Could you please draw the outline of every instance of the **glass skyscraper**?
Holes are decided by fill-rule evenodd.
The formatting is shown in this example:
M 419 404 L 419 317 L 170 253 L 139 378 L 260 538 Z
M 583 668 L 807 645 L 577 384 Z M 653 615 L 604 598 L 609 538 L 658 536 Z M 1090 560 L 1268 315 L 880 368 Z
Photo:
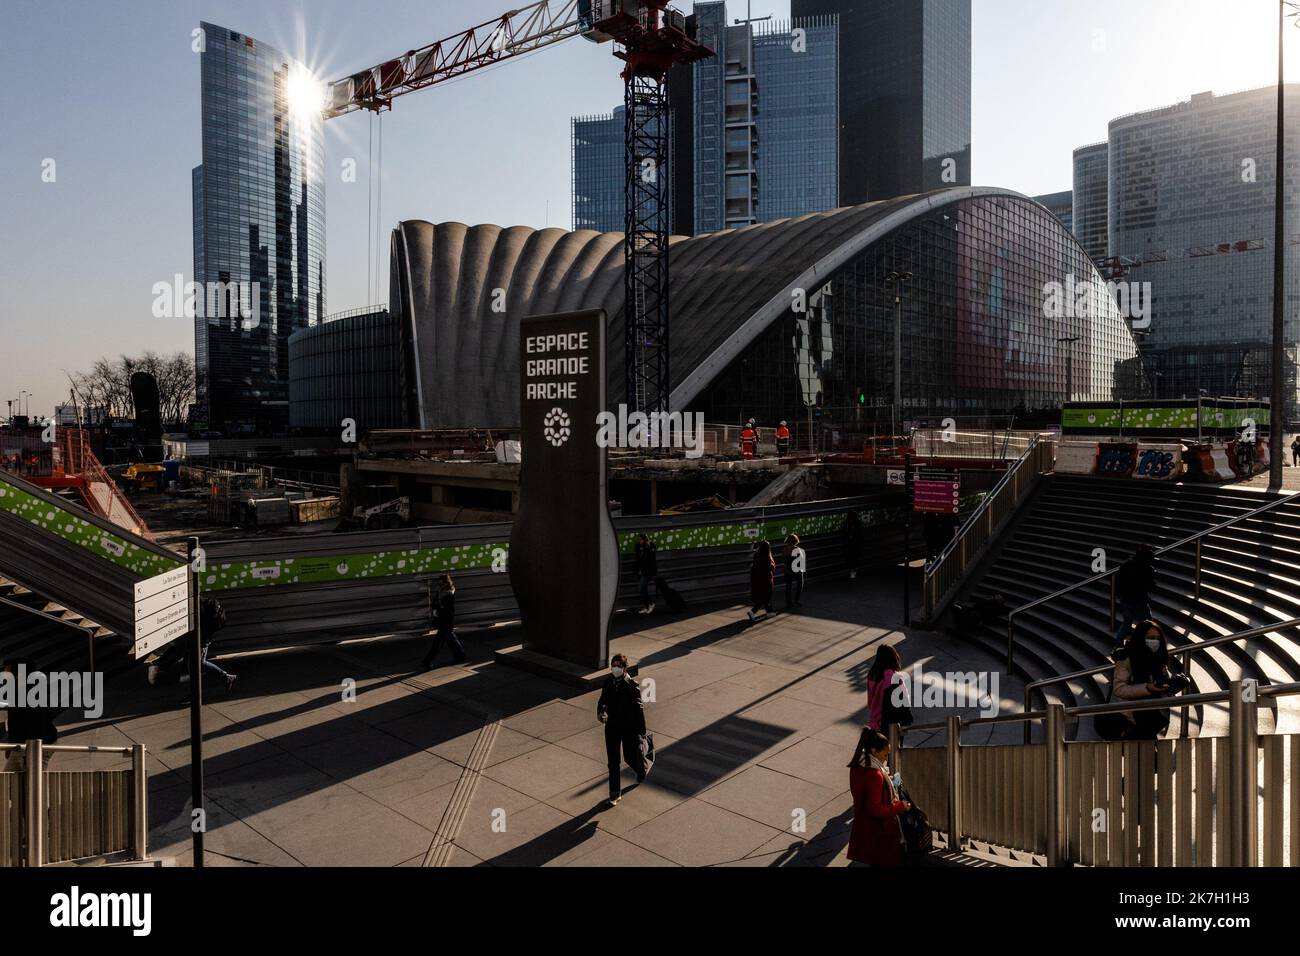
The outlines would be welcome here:
M 293 331 L 316 323 L 325 315 L 325 249 L 324 150 L 319 102 L 313 94 L 314 83 L 303 65 L 251 37 L 208 23 L 202 23 L 201 83 L 202 163 L 192 171 L 194 280 L 203 288 L 239 289 L 246 308 L 243 315 L 206 295 L 195 320 L 197 399 L 192 428 L 232 434 L 281 434 L 288 428 L 288 339 Z
M 1108 241 L 1109 147 L 1107 141 L 1075 149 L 1073 157 L 1073 227 L 1075 235 L 1093 260 L 1098 261 L 1106 258 Z
M 971 0 L 790 0 L 794 18 L 838 16 L 839 31 L 840 204 L 849 205 L 970 183 L 971 113 Z
M 610 114 L 573 118 L 572 123 L 572 222 L 574 230 L 590 229 L 602 232 L 620 232 L 624 231 L 626 206 L 625 191 L 626 166 L 625 127 L 625 107 L 619 106 Z M 669 119 L 668 169 L 662 173 L 670 177 L 666 230 L 671 234 L 677 227 L 673 216 L 676 181 L 675 142 L 672 136 L 673 122 Z
M 1067 230 L 1073 231 L 1073 194 L 1071 190 L 1032 197 L 1038 202 L 1042 204 L 1060 220 Z
M 1275 202 L 1276 86 L 1226 95 L 1198 94 L 1185 102 L 1116 119 L 1109 124 L 1108 251 L 1126 268 L 1125 281 L 1150 283 L 1150 307 L 1142 351 L 1158 397 L 1195 397 L 1202 388 L 1212 395 L 1269 396 Z M 1300 302 L 1300 248 L 1293 240 L 1300 226 L 1294 201 L 1286 206 L 1286 278 L 1285 325 L 1287 419 L 1296 418 L 1295 353 Z M 1291 197 L 1300 183 L 1300 85 L 1287 86 L 1287 180 Z
M 716 55 L 691 67 L 677 67 L 669 77 L 671 117 L 669 164 L 671 203 L 669 232 L 680 234 L 715 231 L 827 210 L 838 206 L 838 38 L 834 18 L 820 17 L 798 22 L 728 26 L 724 3 L 696 3 L 701 39 Z M 573 228 L 621 232 L 624 226 L 624 120 L 622 107 L 607 115 L 572 120 Z
M 837 26 L 834 17 L 815 17 L 786 22 L 746 23 L 728 26 L 725 3 L 696 3 L 701 42 L 713 49 L 716 56 L 695 64 L 694 155 L 695 232 L 702 233 L 788 218 L 839 206 L 838 91 L 839 49 Z

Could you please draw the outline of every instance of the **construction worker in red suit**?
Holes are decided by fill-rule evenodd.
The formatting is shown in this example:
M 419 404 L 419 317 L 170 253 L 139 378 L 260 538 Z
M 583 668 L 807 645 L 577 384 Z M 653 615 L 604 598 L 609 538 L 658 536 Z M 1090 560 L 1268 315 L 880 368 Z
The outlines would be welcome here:
M 741 450 L 743 459 L 753 459 L 755 454 L 757 435 L 753 419 L 751 419 L 742 430 L 740 438 Z
M 776 436 L 778 456 L 784 456 L 789 453 L 791 433 L 785 420 L 780 422 L 776 432 Z

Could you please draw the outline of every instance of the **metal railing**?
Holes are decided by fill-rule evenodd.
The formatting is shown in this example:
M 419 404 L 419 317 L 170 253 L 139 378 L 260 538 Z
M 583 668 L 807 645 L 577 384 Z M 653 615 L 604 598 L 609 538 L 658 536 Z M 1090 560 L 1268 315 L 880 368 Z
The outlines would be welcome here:
M 1275 500 L 1249 512 L 1231 518 L 1158 549 L 1154 553 L 1158 556 L 1195 543 L 1194 589 L 1194 599 L 1199 601 L 1202 581 L 1202 541 L 1207 537 L 1267 512 L 1300 499 L 1300 492 Z M 1010 672 L 1014 662 L 1015 638 L 1014 624 L 1017 615 L 1103 579 L 1110 578 L 1110 597 L 1109 604 L 1110 634 L 1115 631 L 1116 593 L 1115 576 L 1123 565 L 1117 565 L 1045 596 L 1010 610 L 1007 617 L 1007 645 L 1006 668 Z
M 147 859 L 148 814 L 147 809 L 148 787 L 144 745 L 113 747 L 46 745 L 35 739 L 24 744 L 0 744 L 0 756 L 7 758 L 15 751 L 23 754 L 23 769 L 16 772 L 0 772 L 0 867 L 28 866 L 35 867 L 101 857 L 113 857 L 125 860 Z M 61 753 L 105 753 L 131 758 L 131 769 L 117 770 L 63 771 L 44 769 L 46 755 Z
M 1052 703 L 1043 711 L 968 720 L 952 715 L 946 721 L 909 727 L 908 732 L 944 731 L 944 746 L 903 749 L 897 726 L 891 727 L 891 763 L 904 777 L 911 795 L 946 832 L 950 850 L 981 843 L 1043 858 L 1048 866 L 1086 865 L 1147 866 L 1279 866 L 1300 861 L 1300 823 L 1293 809 L 1300 800 L 1300 775 L 1286 773 L 1288 748 L 1292 768 L 1300 758 L 1300 735 L 1258 735 L 1258 701 L 1300 694 L 1300 682 L 1260 686 L 1252 681 L 1234 681 L 1230 690 L 1191 696 L 1182 701 L 1190 706 L 1229 703 L 1229 732 L 1226 737 L 1177 740 L 1067 741 L 1063 732 L 1068 719 L 1104 714 L 1168 709 L 1174 699 L 1155 699 L 1066 708 Z M 1047 730 L 1042 744 L 961 745 L 961 731 L 970 727 L 1043 720 Z M 1291 806 L 1289 837 L 1283 825 Z
M 967 570 L 993 540 L 1041 475 L 1051 470 L 1055 462 L 1054 442 L 1035 435 L 1024 453 L 1007 471 L 998 483 L 961 527 L 941 553 L 926 566 L 924 578 L 924 617 L 932 622 L 954 595 Z
M 196 464 L 187 464 L 187 470 L 191 473 L 207 476 L 221 472 L 231 472 L 256 475 L 266 484 L 308 491 L 338 494 L 340 487 L 340 480 L 337 472 L 308 471 L 260 464 L 244 461 L 206 459 Z
M 56 462 L 66 475 L 80 476 L 85 483 L 85 498 L 90 509 L 119 527 L 152 541 L 153 537 L 147 526 L 113 479 L 105 470 L 94 453 L 84 431 L 74 428 L 60 429 Z
M 1300 617 L 1252 628 L 1230 634 L 1169 648 L 1170 656 L 1179 659 L 1181 670 L 1187 675 L 1190 671 L 1190 660 L 1193 655 L 1217 646 L 1234 643 L 1300 626 Z M 1113 671 L 1116 665 L 1113 661 L 1109 663 L 1033 681 L 1025 684 L 1023 700 L 1023 712 L 1029 712 L 1032 705 L 1032 695 L 1047 686 L 1091 677 Z M 1181 736 L 1187 737 L 1189 728 L 1187 718 L 1190 705 L 1182 704 Z M 1030 743 L 1030 727 L 1026 723 L 1024 738 L 1026 744 Z

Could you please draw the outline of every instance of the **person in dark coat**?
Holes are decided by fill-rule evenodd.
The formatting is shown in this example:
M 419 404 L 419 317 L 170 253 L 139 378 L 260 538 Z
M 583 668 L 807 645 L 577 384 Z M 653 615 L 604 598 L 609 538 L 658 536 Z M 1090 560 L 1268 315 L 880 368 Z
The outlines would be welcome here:
M 1116 645 L 1122 644 L 1134 622 L 1151 617 L 1150 596 L 1155 587 L 1155 554 L 1151 545 L 1141 544 L 1131 558 L 1122 565 L 1116 573 L 1116 613 L 1120 622 L 1114 637 Z
M 6 716 L 6 743 L 24 745 L 31 740 L 40 740 L 47 745 L 57 744 L 58 732 L 54 720 L 58 711 L 47 707 L 15 706 L 3 709 Z M 34 673 L 35 668 L 28 659 L 15 657 L 5 660 L 2 670 L 10 674 L 15 682 L 20 678 L 19 667 L 23 667 L 23 675 Z M 22 772 L 26 763 L 24 750 L 8 751 L 3 766 L 3 772 Z M 44 751 L 42 755 L 42 769 L 48 769 L 53 752 Z
M 751 608 L 747 613 L 749 619 L 752 623 L 761 607 L 769 615 L 772 611 L 771 604 L 775 580 L 775 563 L 770 542 L 765 540 L 759 542 L 753 553 L 750 575 Z
M 849 766 L 849 782 L 853 803 L 853 817 L 847 854 L 850 861 L 861 865 L 884 866 L 902 866 L 905 861 L 905 843 L 899 816 L 911 809 L 911 804 L 898 798 L 888 765 L 889 741 L 885 735 L 870 727 L 864 727 Z
M 436 610 L 436 633 L 422 664 L 422 669 L 427 670 L 432 667 L 444 641 L 449 643 L 456 663 L 464 663 L 467 659 L 467 654 L 454 629 L 455 619 L 455 588 L 452 578 L 449 574 L 443 574 L 439 580 Z
M 648 614 L 654 611 L 654 603 L 650 598 L 650 586 L 658 576 L 657 563 L 657 556 L 655 546 L 646 533 L 639 533 L 635 548 L 635 563 L 639 584 L 641 603 L 640 614 Z
M 226 613 L 219 600 L 212 596 L 202 597 L 199 603 L 200 662 L 203 673 L 222 681 L 227 693 L 231 691 L 238 676 L 227 671 L 211 659 L 211 650 L 217 634 L 226 624 Z M 147 680 L 151 685 L 156 684 L 160 676 L 179 665 L 184 665 L 186 671 L 180 678 L 182 683 L 188 682 L 190 643 L 186 638 L 171 642 L 147 669 Z
M 622 796 L 620 749 L 622 757 L 635 772 L 638 784 L 645 779 L 647 770 L 641 746 L 647 732 L 640 686 L 628 673 L 628 660 L 623 654 L 615 654 L 611 659 L 611 671 L 603 686 L 597 707 L 597 716 L 604 727 L 609 776 L 609 806 L 616 806 Z

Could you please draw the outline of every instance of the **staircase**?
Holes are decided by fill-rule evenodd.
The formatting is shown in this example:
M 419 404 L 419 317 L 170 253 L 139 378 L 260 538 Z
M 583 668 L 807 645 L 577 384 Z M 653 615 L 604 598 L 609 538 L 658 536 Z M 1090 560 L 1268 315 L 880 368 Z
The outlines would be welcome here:
M 1161 547 L 1273 501 L 1277 497 L 1235 488 L 1054 475 L 1045 478 L 982 568 L 963 589 L 962 599 L 1004 594 L 1009 608 L 1019 607 L 1095 574 L 1095 549 L 1104 549 L 1107 569 L 1126 561 L 1140 542 Z M 1157 590 L 1152 596 L 1153 615 L 1168 626 L 1176 647 L 1300 616 L 1300 504 L 1288 504 L 1203 539 L 1200 600 L 1195 598 L 1195 545 L 1161 555 L 1157 567 Z M 1027 682 L 1107 664 L 1113 641 L 1109 623 L 1110 581 L 1102 580 L 1015 616 L 1014 672 Z M 1207 649 L 1192 655 L 1189 670 L 1194 693 L 1226 689 L 1234 679 L 1252 678 L 1262 683 L 1300 680 L 1300 633 L 1294 630 Z M 1044 687 L 1046 699 L 1072 706 L 1105 701 L 1107 674 Z M 1002 660 L 1008 651 L 1005 619 L 960 636 Z M 1193 734 L 1219 722 L 1212 711 L 1190 715 Z
M 12 658 L 25 658 L 42 671 L 87 671 L 90 666 L 90 646 L 94 643 L 94 668 L 110 676 L 130 667 L 129 644 L 101 626 L 7 579 L 0 578 L 0 636 L 0 662 Z M 30 611 L 44 612 L 45 616 Z

